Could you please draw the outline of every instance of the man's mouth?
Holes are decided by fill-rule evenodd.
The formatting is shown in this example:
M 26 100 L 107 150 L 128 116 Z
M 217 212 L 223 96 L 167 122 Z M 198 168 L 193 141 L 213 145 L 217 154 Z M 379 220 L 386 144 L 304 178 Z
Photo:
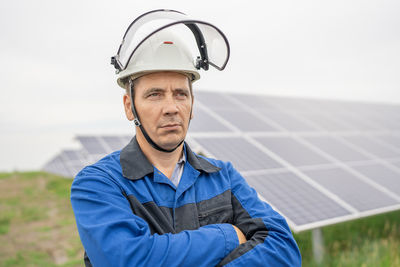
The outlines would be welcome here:
M 160 127 L 166 130 L 174 130 L 178 129 L 181 125 L 180 123 L 171 123 L 163 125 Z

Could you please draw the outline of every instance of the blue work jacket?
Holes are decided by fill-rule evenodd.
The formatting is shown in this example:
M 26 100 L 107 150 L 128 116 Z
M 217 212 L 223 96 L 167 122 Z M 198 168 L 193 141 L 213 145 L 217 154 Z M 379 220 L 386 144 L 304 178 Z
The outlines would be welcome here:
M 193 153 L 185 142 L 186 161 L 181 179 L 177 187 L 163 174 L 151 165 L 141 150 L 135 137 L 125 148 L 108 155 L 93 165 L 85 167 L 74 179 L 71 190 L 71 200 L 80 237 L 87 254 L 86 265 L 101 266 L 257 266 L 301 266 L 301 256 L 297 245 L 284 218 L 264 202 L 259 199 L 255 190 L 251 188 L 230 163 L 203 157 Z M 238 237 L 232 225 L 237 226 L 244 234 L 248 241 L 239 245 Z

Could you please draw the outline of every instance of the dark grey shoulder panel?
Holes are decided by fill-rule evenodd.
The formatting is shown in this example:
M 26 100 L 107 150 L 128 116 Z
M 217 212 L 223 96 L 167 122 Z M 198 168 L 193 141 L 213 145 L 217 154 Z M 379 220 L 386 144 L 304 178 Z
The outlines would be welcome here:
M 246 253 L 252 249 L 257 245 L 264 242 L 268 234 L 268 231 L 264 223 L 261 218 L 252 218 L 249 214 L 243 207 L 236 197 L 231 193 L 231 199 L 234 213 L 233 220 L 232 224 L 236 226 L 243 232 L 246 237 L 248 241 L 240 245 L 218 264 L 218 266 L 222 266 L 227 264 L 232 261 Z

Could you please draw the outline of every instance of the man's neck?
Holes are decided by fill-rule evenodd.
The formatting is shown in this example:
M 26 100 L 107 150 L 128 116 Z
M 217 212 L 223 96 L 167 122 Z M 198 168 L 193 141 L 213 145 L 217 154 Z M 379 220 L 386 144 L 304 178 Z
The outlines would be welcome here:
M 183 152 L 183 143 L 177 148 L 173 151 L 168 153 L 169 152 L 164 152 L 157 150 L 150 145 L 142 135 L 137 134 L 136 138 L 141 149 L 144 154 L 151 164 L 154 166 L 165 175 L 170 178 L 177 163 L 181 157 Z

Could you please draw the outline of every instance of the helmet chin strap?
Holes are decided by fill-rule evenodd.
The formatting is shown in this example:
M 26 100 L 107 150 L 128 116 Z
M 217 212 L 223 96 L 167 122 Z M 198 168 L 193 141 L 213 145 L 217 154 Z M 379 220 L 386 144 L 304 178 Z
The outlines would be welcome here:
M 176 150 L 184 141 L 184 139 L 180 141 L 178 145 L 174 148 L 169 150 L 163 148 L 156 144 L 149 136 L 143 126 L 140 122 L 139 117 L 136 111 L 134 103 L 133 94 L 134 87 L 133 82 L 130 78 L 129 80 L 130 96 L 131 104 L 131 108 L 134 116 L 134 120 L 133 121 L 135 125 L 139 127 L 145 138 L 150 145 L 155 149 L 162 152 L 170 153 Z M 192 112 L 192 108 L 191 106 L 190 117 L 191 117 Z M 190 125 L 190 121 L 189 119 L 189 123 Z

